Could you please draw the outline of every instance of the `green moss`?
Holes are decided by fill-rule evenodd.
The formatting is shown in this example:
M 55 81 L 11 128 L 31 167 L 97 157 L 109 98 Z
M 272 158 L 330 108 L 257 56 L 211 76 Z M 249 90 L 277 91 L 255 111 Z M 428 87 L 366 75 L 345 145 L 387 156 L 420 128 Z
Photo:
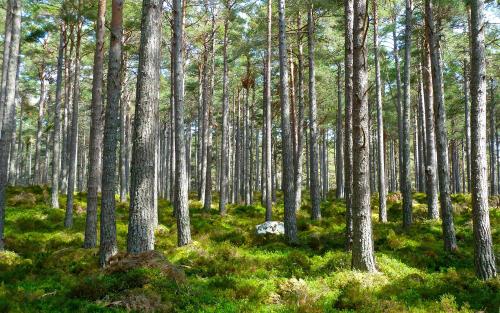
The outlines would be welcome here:
M 6 216 L 6 243 L 9 251 L 0 254 L 0 312 L 114 312 L 155 310 L 159 312 L 400 312 L 471 312 L 476 311 L 497 312 L 500 305 L 500 278 L 485 282 L 475 279 L 473 270 L 472 227 L 468 195 L 453 195 L 459 252 L 449 255 L 443 251 L 441 222 L 426 220 L 425 194 L 414 194 L 415 223 L 409 231 L 403 231 L 401 224 L 401 199 L 398 193 L 388 195 L 389 223 L 378 223 L 376 206 L 373 207 L 373 228 L 378 274 L 366 274 L 350 270 L 351 256 L 344 248 L 345 203 L 331 194 L 321 204 L 323 218 L 321 222 L 311 223 L 308 195 L 304 193 L 303 206 L 298 212 L 299 244 L 293 247 L 286 244 L 282 236 L 256 236 L 254 227 L 264 220 L 265 209 L 259 205 L 245 206 L 228 205 L 228 215 L 220 217 L 215 208 L 206 214 L 198 201 L 190 200 L 191 223 L 194 243 L 181 248 L 176 247 L 176 225 L 170 201 L 159 200 L 160 227 L 156 231 L 156 247 L 178 268 L 185 272 L 185 282 L 180 283 L 155 267 L 140 267 L 124 271 L 109 272 L 99 269 L 97 263 L 97 249 L 82 249 L 85 213 L 76 214 L 73 228 L 68 230 L 63 227 L 64 209 L 49 209 L 46 195 L 51 191 L 44 187 L 17 188 L 8 189 L 9 201 Z M 128 219 L 128 202 L 117 203 L 117 231 L 119 250 L 125 251 Z M 273 210 L 274 220 L 283 218 L 282 194 Z M 493 208 L 490 215 L 492 225 L 500 224 L 500 209 Z M 75 194 L 75 206 L 86 207 L 86 194 Z M 499 250 L 500 231 L 492 227 L 494 245 Z M 28 193 L 34 201 L 20 201 Z M 373 205 L 379 205 L 376 196 L 372 198 Z M 61 196 L 61 205 L 66 199 Z M 12 201 L 17 196 L 19 202 Z

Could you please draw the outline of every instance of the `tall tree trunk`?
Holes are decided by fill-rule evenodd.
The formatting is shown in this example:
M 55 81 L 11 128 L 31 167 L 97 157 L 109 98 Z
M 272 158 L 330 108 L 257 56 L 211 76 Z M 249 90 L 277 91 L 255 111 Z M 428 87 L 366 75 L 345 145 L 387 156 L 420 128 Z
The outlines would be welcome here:
M 394 145 L 394 141 L 392 138 L 390 141 L 389 164 L 390 162 L 390 190 L 391 192 L 395 192 L 397 188 L 396 177 L 396 165 L 395 156 Z
M 353 17 L 354 22 L 353 27 L 353 140 L 353 192 L 352 199 L 353 221 L 352 264 L 353 269 L 371 272 L 376 272 L 375 264 L 372 231 L 370 205 L 369 174 L 369 147 L 368 142 L 369 138 L 368 115 L 368 96 L 367 91 L 368 83 L 367 60 L 367 48 L 365 39 L 368 31 L 368 16 L 367 9 L 368 5 L 366 0 L 360 0 L 355 3 Z
M 288 74 L 286 33 L 285 0 L 279 0 L 279 50 L 280 72 L 280 91 L 281 113 L 282 145 L 282 163 L 284 203 L 284 220 L 285 236 L 290 244 L 298 242 L 297 233 L 297 228 L 294 189 L 293 155 L 292 157 L 293 150 L 290 126 L 290 113 L 288 89 Z
M 500 138 L 497 131 L 496 133 L 495 131 L 495 136 L 496 138 L 495 142 L 496 144 L 497 150 L 498 152 L 498 148 L 500 145 Z M 500 168 L 500 157 L 499 159 L 498 154 L 497 152 L 496 160 L 496 165 L 497 169 Z M 500 171 L 497 171 L 497 182 L 500 181 Z M 497 183 L 497 193 L 500 193 L 500 184 Z M 494 97 L 493 95 L 491 100 L 494 101 Z
M 344 144 L 343 139 L 344 136 L 342 126 L 343 126 L 342 119 L 342 99 L 341 76 L 341 66 L 339 62 L 337 65 L 337 97 L 338 105 L 337 110 L 336 133 L 336 161 L 335 165 L 336 175 L 336 195 L 337 199 L 345 198 L 344 197 L 344 154 L 342 149 Z
M 453 251 L 457 249 L 457 246 L 453 222 L 452 207 L 450 195 L 450 183 L 448 159 L 448 142 L 446 128 L 446 120 L 442 78 L 441 56 L 439 38 L 433 18 L 432 0 L 425 0 L 425 7 L 426 29 L 428 33 L 432 72 L 434 112 L 435 116 L 435 129 L 436 133 L 439 181 L 440 196 L 442 224 L 444 239 L 444 246 L 446 251 Z
M 496 136 L 496 109 L 494 99 L 494 88 L 492 82 L 490 87 L 491 93 L 491 99 L 489 109 L 490 107 L 489 120 L 490 154 L 490 195 L 496 195 L 498 192 L 498 169 L 496 168 L 498 155 L 497 157 Z
M 484 4 L 482 0 L 473 0 L 471 3 L 471 39 L 472 43 L 471 56 L 471 166 L 472 179 L 471 181 L 472 193 L 473 221 L 474 243 L 474 260 L 476 275 L 482 279 L 488 279 L 496 276 L 496 266 L 490 227 L 487 178 L 486 137 L 486 77 L 484 15 Z
M 74 190 L 76 171 L 76 164 L 78 140 L 78 118 L 80 95 L 80 55 L 83 19 L 78 11 L 78 15 L 77 25 L 75 62 L 73 84 L 72 112 L 70 138 L 68 147 L 69 155 L 68 165 L 67 194 L 67 201 L 64 225 L 67 229 L 73 227 L 73 212 Z M 80 9 L 80 1 L 79 6 L 78 10 Z
M 308 50 L 309 72 L 309 111 L 310 143 L 309 141 L 310 149 L 310 187 L 311 209 L 311 214 L 312 220 L 317 220 L 321 219 L 320 202 L 320 191 L 318 167 L 319 157 L 319 153 L 317 121 L 316 87 L 315 78 L 315 61 L 314 52 L 315 48 L 313 6 L 311 2 L 308 9 Z
M 188 126 L 186 130 L 186 137 L 187 137 L 185 141 L 186 157 L 186 177 L 187 191 L 189 197 L 190 184 L 191 180 L 191 157 L 192 135 L 190 122 L 187 122 Z M 227 199 L 227 194 L 226 196 L 226 201 Z
M 229 125 L 228 121 L 229 109 L 229 99 L 228 90 L 229 86 L 228 75 L 228 61 L 227 50 L 228 42 L 229 20 L 229 16 L 231 12 L 229 1 L 227 1 L 226 4 L 227 15 L 224 21 L 223 65 L 223 97 L 222 120 L 221 156 L 221 162 L 220 189 L 219 212 L 221 215 L 225 215 L 227 211 L 226 209 L 228 182 L 228 171 L 229 167 L 228 162 L 229 147 L 228 142 L 228 132 Z
M 40 95 L 38 103 L 38 116 L 37 125 L 35 153 L 35 171 L 34 184 L 42 184 L 42 155 L 41 157 L 42 141 L 43 123 L 45 112 L 45 106 L 47 94 L 46 81 L 45 64 L 43 60 L 43 63 L 40 68 L 39 72 L 40 84 Z M 44 46 L 46 47 L 46 43 Z
M 4 38 L 3 43 L 4 43 L 2 67 L 2 72 L 0 90 L 0 131 L 1 133 L 4 117 L 6 94 L 7 79 L 9 63 L 9 59 L 10 49 L 12 37 L 12 10 L 10 1 L 6 1 L 5 16 L 4 34 Z
M 67 193 L 68 166 L 69 154 L 68 152 L 69 148 L 70 128 L 69 122 L 70 108 L 72 101 L 74 90 L 72 87 L 74 85 L 73 81 L 74 75 L 72 74 L 74 69 L 74 59 L 73 55 L 74 45 L 74 23 L 69 23 L 68 36 L 66 45 L 69 45 L 69 49 L 65 48 L 65 91 L 64 104 L 62 134 L 62 145 L 60 182 L 59 182 L 62 193 Z
M 394 20 L 394 25 L 392 34 L 393 38 L 393 53 L 395 62 L 396 78 L 396 104 L 398 132 L 398 139 L 399 143 L 398 148 L 398 158 L 399 180 L 399 190 L 403 192 L 403 177 L 402 173 L 403 169 L 403 136 L 402 113 L 401 90 L 401 76 L 399 54 L 398 42 L 397 37 L 397 16 L 398 12 L 396 12 L 397 8 L 396 6 L 394 9 L 395 10 L 393 18 Z
M 122 74 L 122 54 L 123 12 L 123 0 L 113 0 L 112 5 L 111 32 L 110 41 L 107 82 L 107 104 L 105 112 L 105 117 L 102 160 L 102 185 L 101 218 L 100 247 L 99 256 L 100 265 L 105 266 L 111 257 L 117 253 L 116 224 L 115 210 L 116 208 L 115 198 L 117 153 L 116 155 L 120 123 L 120 109 Z
M 211 208 L 212 200 L 212 166 L 213 160 L 212 145 L 213 141 L 211 129 L 212 121 L 212 116 L 214 85 L 215 77 L 214 79 L 215 69 L 215 38 L 216 34 L 215 25 L 215 16 L 212 10 L 211 17 L 211 30 L 210 53 L 210 62 L 209 83 L 207 83 L 208 91 L 207 89 L 206 112 L 206 129 L 203 130 L 206 132 L 205 142 L 206 146 L 206 161 L 205 184 L 204 206 L 204 210 L 208 212 Z
M 426 144 L 425 131 L 426 127 L 425 122 L 424 94 L 423 92 L 422 71 L 421 62 L 418 67 L 419 71 L 418 88 L 419 88 L 418 97 L 419 98 L 418 102 L 417 131 L 417 136 L 419 144 L 418 155 L 419 160 L 418 177 L 418 188 L 420 192 L 425 192 L 426 190 L 425 176 L 426 152 Z
M 382 91 L 380 73 L 379 51 L 378 42 L 378 23 L 377 0 L 373 0 L 373 14 L 374 42 L 375 58 L 376 80 L 376 91 L 377 113 L 377 121 L 378 165 L 378 175 L 379 203 L 379 222 L 387 222 L 386 194 L 387 195 L 385 179 L 385 163 L 384 134 L 382 96 Z
M 128 190 L 127 185 L 127 165 L 128 161 L 127 154 L 128 149 L 127 130 L 128 107 L 130 91 L 128 93 L 127 82 L 127 71 L 123 69 L 125 69 L 127 64 L 127 59 L 122 52 L 121 68 L 122 67 L 122 98 L 120 102 L 120 152 L 119 150 L 120 158 L 120 202 L 125 202 L 127 196 Z
M 207 165 L 205 179 L 205 186 L 204 207 L 204 211 L 208 212 L 211 210 L 212 200 L 212 169 L 213 157 L 212 148 L 213 140 L 211 132 L 209 132 L 206 140 L 207 145 L 206 152 L 206 163 Z M 208 125 L 211 125 L 212 114 L 210 106 L 208 109 L 209 121 Z
M 85 160 L 86 158 L 85 153 L 83 153 L 86 149 L 86 137 L 84 133 L 80 132 L 79 131 L 78 138 L 78 142 L 79 146 L 78 151 L 82 152 L 80 153 L 77 154 L 77 191 L 79 192 L 83 192 L 84 179 L 85 175 Z
M 426 176 L 426 188 L 428 212 L 428 218 L 433 219 L 439 219 L 438 198 L 437 162 L 437 157 L 435 137 L 435 129 L 434 112 L 433 95 L 432 72 L 428 42 L 428 37 L 424 43 L 422 78 L 424 87 L 423 91 L 426 114 L 426 145 L 427 147 L 426 168 L 425 172 Z
M 406 230 L 411 226 L 413 218 L 412 215 L 412 200 L 410 174 L 410 125 L 411 121 L 410 112 L 410 71 L 411 49 L 412 38 L 411 38 L 413 11 L 412 0 L 406 0 L 405 19 L 405 60 L 403 78 L 403 98 L 402 123 L 403 141 L 399 144 L 403 146 L 402 153 L 403 158 L 401 176 L 401 188 L 403 196 L 403 226 Z
M 304 103 L 304 70 L 303 49 L 301 29 L 301 13 L 298 11 L 297 22 L 297 30 L 298 28 L 297 37 L 298 50 L 297 61 L 297 107 L 298 109 L 296 138 L 295 165 L 294 171 L 295 175 L 295 180 L 294 182 L 295 186 L 296 208 L 297 210 L 301 208 L 302 198 L 302 167 L 303 157 L 304 135 L 303 128 L 305 124 Z
M 16 75 L 18 67 L 19 58 L 21 18 L 21 1 L 17 0 L 12 0 L 9 7 L 11 16 L 11 44 L 9 48 L 9 55 L 8 59 L 4 59 L 3 62 L 8 62 L 8 68 L 4 77 L 5 83 L 5 93 L 3 105 L 4 109 L 4 122 L 0 134 L 0 251 L 5 250 L 4 233 L 5 217 L 6 195 L 6 189 L 8 182 L 8 160 L 9 150 L 15 128 L 15 100 L 17 80 Z
M 265 200 L 266 212 L 266 221 L 271 221 L 272 217 L 272 187 L 273 183 L 272 166 L 272 148 L 271 143 L 272 121 L 271 102 L 272 98 L 271 87 L 271 79 L 272 65 L 271 61 L 272 57 L 272 1 L 268 0 L 267 7 L 267 46 L 265 66 L 265 120 L 265 137 L 266 135 L 265 144 L 265 168 L 266 166 L 265 174 L 266 202 Z
M 175 122 L 176 136 L 175 140 L 176 160 L 176 179 L 175 183 L 176 189 L 175 201 L 177 216 L 178 246 L 183 246 L 191 242 L 190 224 L 188 202 L 188 183 L 186 177 L 186 154 L 184 132 L 184 62 L 183 57 L 184 37 L 183 8 L 185 4 L 182 0 L 174 0 L 173 5 L 173 24 L 174 28 L 173 35 L 173 47 L 174 91 L 174 102 L 176 119 Z
M 199 163 L 200 163 L 200 177 L 199 196 L 200 202 L 204 203 L 205 192 L 206 184 L 207 160 L 207 152 L 206 154 L 207 145 L 206 141 L 208 136 L 209 129 L 208 120 L 208 53 L 209 55 L 208 41 L 206 38 L 205 41 L 203 56 L 203 64 L 204 64 L 202 72 L 202 100 L 201 123 L 201 139 L 200 145 L 201 151 Z
M 253 153 L 254 149 L 253 144 L 254 131 L 253 120 L 255 100 L 255 89 L 252 83 L 252 98 L 251 103 L 248 108 L 248 124 L 247 122 L 248 128 L 248 143 L 247 147 L 248 151 L 248 177 L 247 184 L 248 188 L 247 192 L 248 196 L 248 202 L 251 206 L 253 202 L 253 185 L 254 175 L 253 177 L 254 169 L 254 165 L 253 160 L 254 158 Z
M 22 104 L 20 104 L 19 125 L 17 131 L 18 131 L 17 138 L 17 153 L 15 154 L 16 164 L 15 170 L 16 174 L 15 180 L 18 184 L 22 184 L 23 182 L 23 174 L 24 164 L 23 151 L 24 147 L 23 138 L 24 114 L 25 114 Z
M 134 124 L 131 173 L 130 208 L 127 244 L 127 252 L 132 253 L 140 253 L 154 249 L 154 227 L 153 223 L 154 205 L 154 196 L 153 192 L 155 151 L 156 140 L 155 125 L 157 121 L 159 99 L 161 36 L 162 18 L 162 0 L 145 0 L 143 4 L 141 30 L 141 38 L 139 54 L 139 63 L 136 93 L 136 104 Z
M 344 57 L 345 69 L 345 131 L 344 154 L 345 189 L 346 207 L 346 250 L 351 251 L 353 232 L 352 201 L 352 174 L 353 170 L 352 166 L 353 162 L 352 115 L 353 87 L 353 79 L 352 81 L 353 72 L 353 0 L 346 0 L 344 3 L 345 18 L 344 22 L 345 26 L 345 33 L 344 37 L 345 41 L 345 59 Z
M 453 139 L 451 143 L 452 155 L 452 164 L 453 188 L 455 193 L 459 193 L 461 192 L 460 179 L 460 169 L 459 160 L 458 149 L 457 140 Z
M 233 182 L 233 188 L 234 202 L 239 203 L 240 201 L 240 191 L 241 169 L 241 131 L 240 122 L 241 116 L 240 93 L 240 89 L 238 89 L 237 94 L 237 103 L 235 123 L 235 155 L 234 170 L 234 174 L 235 178 Z
M 96 246 L 97 242 L 97 211 L 98 193 L 101 170 L 101 148 L 103 144 L 102 113 L 103 109 L 102 100 L 103 78 L 104 50 L 106 0 L 99 0 L 96 27 L 96 45 L 94 55 L 91 109 L 91 119 L 89 149 L 89 172 L 87 184 L 87 201 L 85 237 L 83 246 L 86 248 L 92 248 Z
M 63 61 L 65 41 L 66 26 L 65 22 L 62 22 L 60 28 L 60 35 L 58 51 L 56 83 L 56 95 L 54 113 L 54 122 L 53 145 L 52 162 L 51 185 L 51 206 L 54 208 L 59 208 L 59 203 L 58 199 L 59 195 L 59 183 L 61 159 L 61 120 L 62 116 L 61 111 L 62 84 L 63 74 Z
M 414 170 L 414 175 L 415 189 L 417 192 L 421 192 L 420 186 L 419 183 L 419 175 L 420 175 L 419 171 L 421 159 L 420 156 L 419 151 L 421 147 L 421 144 L 419 140 L 419 136 L 418 131 L 419 133 L 418 114 L 418 107 L 414 107 L 413 118 L 414 121 L 413 126 L 413 148 Z
M 171 82 L 172 94 L 171 92 L 170 125 L 170 148 L 171 146 L 168 163 L 170 161 L 170 170 L 169 177 L 170 185 L 170 192 L 169 199 L 175 204 L 175 176 L 176 162 L 175 139 L 175 107 L 174 103 L 175 91 Z M 172 62 L 171 69 L 172 69 L 171 74 L 173 78 L 173 63 Z M 174 217 L 176 214 L 175 210 L 174 211 Z M 171 56 L 172 58 L 172 53 Z
M 465 138 L 465 149 L 466 171 L 466 176 L 467 188 L 464 184 L 464 190 L 471 193 L 471 159 L 470 155 L 471 153 L 470 149 L 471 145 L 471 140 L 470 136 L 471 136 L 470 120 L 469 97 L 469 77 L 467 59 L 464 59 L 464 72 L 463 81 L 464 87 L 464 91 L 465 123 L 464 128 Z

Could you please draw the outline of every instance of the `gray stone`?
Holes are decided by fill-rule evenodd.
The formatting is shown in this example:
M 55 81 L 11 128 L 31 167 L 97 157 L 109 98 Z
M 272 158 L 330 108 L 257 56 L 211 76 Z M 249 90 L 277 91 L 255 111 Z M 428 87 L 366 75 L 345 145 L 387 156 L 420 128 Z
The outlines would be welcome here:
M 278 235 L 283 235 L 284 233 L 284 224 L 283 222 L 275 221 L 269 221 L 262 224 L 257 225 L 256 228 L 256 233 L 259 235 L 273 234 Z

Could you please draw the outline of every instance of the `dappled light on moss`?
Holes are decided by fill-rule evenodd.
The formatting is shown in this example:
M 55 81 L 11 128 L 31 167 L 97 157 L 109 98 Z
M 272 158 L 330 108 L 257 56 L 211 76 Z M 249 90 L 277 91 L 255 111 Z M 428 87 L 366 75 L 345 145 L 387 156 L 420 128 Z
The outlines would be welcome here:
M 286 244 L 282 236 L 256 236 L 254 226 L 263 222 L 265 211 L 260 205 L 248 206 L 227 205 L 228 213 L 223 218 L 214 210 L 206 214 L 198 201 L 190 200 L 190 211 L 193 242 L 185 247 L 177 247 L 177 229 L 170 201 L 159 200 L 160 225 L 156 230 L 156 252 L 134 257 L 125 254 L 128 215 L 128 203 L 117 203 L 117 231 L 120 253 L 107 269 L 99 269 L 97 261 L 98 249 L 82 249 L 85 214 L 76 214 L 73 230 L 63 228 L 64 210 L 48 208 L 43 199 L 43 188 L 17 188 L 9 191 L 11 197 L 24 192 L 31 192 L 37 200 L 33 206 L 24 204 L 7 208 L 6 243 L 9 250 L 0 254 L 0 312 L 27 312 L 245 312 L 474 312 L 482 310 L 493 313 L 500 303 L 500 278 L 485 282 L 475 278 L 473 271 L 472 230 L 470 211 L 459 196 L 453 195 L 454 207 L 464 207 L 455 212 L 459 250 L 451 256 L 443 252 L 440 221 L 417 220 L 409 231 L 403 231 L 400 221 L 401 211 L 399 193 L 388 196 L 389 222 L 381 224 L 373 214 L 374 240 L 378 273 L 368 274 L 351 270 L 351 254 L 344 251 L 345 205 L 343 201 L 330 198 L 322 202 L 323 220 L 311 224 L 307 197 L 298 213 L 299 243 L 293 247 Z M 417 194 L 414 205 L 417 216 L 426 214 L 426 200 Z M 493 226 L 500 222 L 500 213 L 494 209 L 490 214 Z M 276 219 L 282 219 L 282 206 L 275 206 Z M 498 247 L 500 233 L 494 229 L 493 240 Z M 84 196 L 76 195 L 77 202 L 86 207 Z

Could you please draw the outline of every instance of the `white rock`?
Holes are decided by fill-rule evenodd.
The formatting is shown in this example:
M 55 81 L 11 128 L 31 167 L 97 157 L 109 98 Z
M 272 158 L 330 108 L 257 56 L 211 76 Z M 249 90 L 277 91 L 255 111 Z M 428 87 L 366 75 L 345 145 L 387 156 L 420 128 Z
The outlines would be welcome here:
M 283 222 L 273 221 L 269 221 L 262 224 L 257 225 L 256 227 L 256 231 L 258 235 L 264 235 L 268 234 L 283 235 L 284 233 L 284 224 Z

